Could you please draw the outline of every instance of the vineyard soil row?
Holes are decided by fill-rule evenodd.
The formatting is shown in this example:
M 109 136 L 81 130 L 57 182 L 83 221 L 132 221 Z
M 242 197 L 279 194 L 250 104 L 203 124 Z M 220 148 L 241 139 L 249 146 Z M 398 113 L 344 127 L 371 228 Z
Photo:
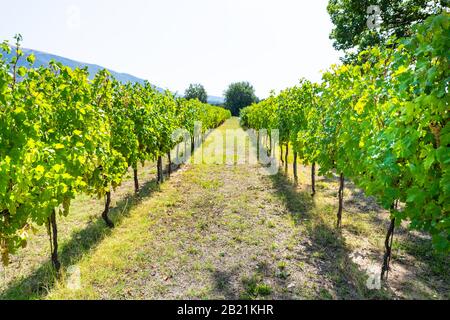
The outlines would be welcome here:
M 257 165 L 184 165 L 159 187 L 155 182 L 156 164 L 148 163 L 139 173 L 143 186 L 139 196 L 133 196 L 133 176 L 131 171 L 113 196 L 111 218 L 117 227 L 112 230 L 106 227 L 100 216 L 104 202 L 84 196 L 74 200 L 71 216 L 60 219 L 62 276 L 56 281 L 48 256 L 48 239 L 45 228 L 40 229 L 27 247 L 12 258 L 11 264 L 1 271 L 4 276 L 0 281 L 0 298 L 45 298 L 156 299 L 179 298 L 223 299 L 250 298 L 300 299 L 309 298 L 434 298 L 449 299 L 448 286 L 450 282 L 448 259 L 433 253 L 430 240 L 420 232 L 406 232 L 404 227 L 397 228 L 394 243 L 392 268 L 388 281 L 381 290 L 370 290 L 366 285 L 373 269 L 378 273 L 383 251 L 384 231 L 389 225 L 389 214 L 354 187 L 350 181 L 346 181 L 344 210 L 341 232 L 336 231 L 335 224 L 339 178 L 317 177 L 315 198 L 310 197 L 310 167 L 298 166 L 299 185 L 294 185 L 291 154 L 288 174 L 282 171 L 276 176 L 262 176 Z M 74 289 L 69 286 L 72 277 L 68 271 L 74 266 L 79 269 L 81 289 Z M 239 120 L 233 117 L 218 129 L 239 128 Z

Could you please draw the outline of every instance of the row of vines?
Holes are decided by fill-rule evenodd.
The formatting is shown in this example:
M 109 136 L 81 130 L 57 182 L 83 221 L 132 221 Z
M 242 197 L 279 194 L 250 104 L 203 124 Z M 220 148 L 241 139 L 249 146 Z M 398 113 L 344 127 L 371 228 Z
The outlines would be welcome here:
M 386 239 L 386 248 L 381 277 L 387 278 L 394 227 L 407 220 L 410 228 L 427 232 L 431 235 L 434 248 L 438 251 L 449 253 L 450 247 L 450 125 L 449 121 L 450 39 L 450 17 L 448 12 L 428 18 L 424 23 L 416 26 L 410 37 L 391 41 L 386 47 L 374 47 L 361 53 L 357 62 L 330 67 L 323 75 L 321 84 L 302 79 L 298 85 L 242 110 L 241 119 L 243 125 L 255 129 L 279 129 L 280 146 L 285 148 L 286 159 L 291 145 L 294 153 L 294 173 L 296 177 L 297 159 L 312 167 L 312 192 L 316 192 L 314 180 L 316 165 L 320 175 L 338 174 L 340 182 L 338 197 L 337 228 L 341 226 L 345 178 L 350 179 L 368 195 L 374 196 L 383 207 L 390 210 L 391 222 Z
M 158 167 L 157 181 L 163 180 L 162 157 L 168 154 L 170 171 L 170 151 L 181 142 L 173 138 L 173 132 L 180 128 L 194 136 L 194 122 L 200 121 L 204 129 L 217 127 L 231 116 L 229 110 L 201 103 L 197 100 L 187 100 L 175 97 L 171 92 L 159 93 L 148 83 L 143 84 L 119 83 L 105 70 L 100 72 L 90 81 L 87 68 L 71 69 L 59 63 L 53 62 L 44 67 L 34 68 L 34 55 L 25 57 L 20 47 L 21 36 L 16 36 L 17 43 L 13 48 L 6 42 L 1 44 L 0 51 L 0 246 L 3 263 L 8 264 L 9 255 L 26 246 L 29 236 L 37 226 L 47 226 L 51 241 L 52 261 L 55 268 L 59 269 L 56 215 L 68 216 L 71 200 L 81 193 L 105 198 L 105 210 L 102 215 L 109 228 L 114 226 L 108 215 L 112 190 L 119 186 L 130 168 L 134 171 L 135 192 L 139 191 L 138 165 L 148 161 L 157 161 Z M 13 50 L 13 59 L 7 60 L 1 52 L 10 54 Z M 28 67 L 19 66 L 19 59 L 26 59 Z

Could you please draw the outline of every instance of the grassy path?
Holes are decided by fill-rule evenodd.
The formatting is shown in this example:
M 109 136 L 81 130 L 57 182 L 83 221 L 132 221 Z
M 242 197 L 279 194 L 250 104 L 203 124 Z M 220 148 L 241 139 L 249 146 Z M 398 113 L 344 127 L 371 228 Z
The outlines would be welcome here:
M 307 183 L 296 186 L 291 182 L 290 173 L 271 176 L 261 175 L 260 166 L 244 163 L 237 165 L 209 164 L 190 164 L 184 166 L 159 188 L 150 181 L 138 200 L 122 192 L 116 196 L 121 199 L 113 213 L 116 228 L 111 231 L 104 228 L 100 220 L 82 223 L 70 236 L 63 247 L 62 257 L 65 268 L 74 265 L 81 271 L 81 289 L 69 289 L 70 276 L 63 275 L 57 282 L 48 270 L 48 263 L 40 260 L 31 265 L 23 277 L 9 279 L 0 297 L 67 299 L 255 299 L 272 298 L 276 299 L 373 298 L 448 298 L 448 257 L 425 256 L 428 242 L 415 235 L 399 234 L 394 258 L 401 262 L 394 265 L 391 277 L 395 278 L 388 287 L 378 290 L 369 290 L 366 285 L 371 266 L 379 267 L 387 214 L 351 187 L 346 192 L 346 210 L 344 214 L 344 229 L 341 234 L 334 230 L 336 183 L 334 179 L 318 179 L 319 194 L 313 199 L 309 196 Z M 245 133 L 239 128 L 238 119 L 232 118 L 217 130 L 216 135 L 227 129 L 239 129 L 239 136 L 245 137 Z M 93 211 L 95 206 L 85 207 L 91 200 L 81 199 L 74 209 L 78 212 Z M 308 170 L 301 167 L 300 181 L 307 182 Z M 211 148 L 214 134 L 204 143 Z M 144 173 L 154 173 L 152 167 Z M 435 266 L 436 270 L 430 270 L 429 265 Z

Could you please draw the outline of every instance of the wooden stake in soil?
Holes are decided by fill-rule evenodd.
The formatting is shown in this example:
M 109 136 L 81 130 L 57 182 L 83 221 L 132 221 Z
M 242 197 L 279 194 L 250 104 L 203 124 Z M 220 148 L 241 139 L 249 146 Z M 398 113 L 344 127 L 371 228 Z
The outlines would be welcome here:
M 284 145 L 280 144 L 280 160 L 282 164 L 284 164 L 283 155 L 283 146 Z
M 106 196 L 105 202 L 105 206 L 104 210 L 102 214 L 102 218 L 103 218 L 106 224 L 109 228 L 113 228 L 114 226 L 114 224 L 110 219 L 108 215 L 110 209 L 111 199 L 111 192 L 107 192 L 105 198 Z
M 316 192 L 315 185 L 315 178 L 316 164 L 314 163 L 312 163 L 311 172 L 311 180 L 312 194 L 310 195 L 314 196 Z
M 139 192 L 140 185 L 139 187 L 138 173 L 137 166 L 133 168 L 134 180 L 135 193 L 138 194 Z
M 260 153 L 259 155 L 260 149 L 260 133 L 258 129 L 257 134 L 257 159 L 258 163 L 260 159 Z
M 294 152 L 293 168 L 294 178 L 296 183 L 298 182 L 298 178 L 297 165 L 297 156 L 298 156 L 297 152 Z
M 342 219 L 343 203 L 344 182 L 344 176 L 342 172 L 340 175 L 340 183 L 338 195 L 339 199 L 339 204 L 337 216 L 337 228 L 340 228 L 342 223 Z
M 393 240 L 395 227 L 395 218 L 392 218 L 386 235 L 385 242 L 385 251 L 383 259 L 383 263 L 381 273 L 381 280 L 387 280 L 390 268 L 390 264 L 392 249 Z
M 289 148 L 289 144 L 286 144 L 285 159 L 285 172 L 288 173 L 288 162 Z
M 54 208 L 50 217 L 51 235 L 50 234 L 52 244 L 51 249 L 51 258 L 54 269 L 59 273 L 61 264 L 60 263 L 58 259 L 58 234 L 56 218 L 56 211 Z
M 170 177 L 172 172 L 172 168 L 171 155 L 170 150 L 167 154 L 168 160 L 168 176 Z

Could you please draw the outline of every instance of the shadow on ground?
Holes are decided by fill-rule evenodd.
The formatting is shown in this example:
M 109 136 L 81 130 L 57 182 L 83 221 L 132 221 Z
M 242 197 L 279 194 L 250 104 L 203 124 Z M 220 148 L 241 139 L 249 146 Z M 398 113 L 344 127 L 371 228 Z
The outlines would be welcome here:
M 388 298 L 394 294 L 387 288 L 379 290 L 369 290 L 366 285 L 368 277 L 367 273 L 359 268 L 352 260 L 350 256 L 352 252 L 346 244 L 345 239 L 342 234 L 334 225 L 334 214 L 320 212 L 315 208 L 313 198 L 308 191 L 298 191 L 295 183 L 282 173 L 269 177 L 276 191 L 278 198 L 284 202 L 289 213 L 297 225 L 302 224 L 301 230 L 307 233 L 299 236 L 309 239 L 301 244 L 302 252 L 297 252 L 297 258 L 315 266 L 318 273 L 316 277 L 326 279 L 331 285 L 331 290 L 321 290 L 317 292 L 318 298 L 353 299 L 367 299 Z
M 104 238 L 110 234 L 112 230 L 108 228 L 99 213 L 97 219 L 88 224 L 84 229 L 73 233 L 71 239 L 66 243 L 62 244 L 59 252 L 59 256 L 61 264 L 61 271 L 64 272 L 69 266 L 74 265 L 88 252 L 99 244 Z M 20 299 L 22 300 L 43 298 L 55 285 L 57 277 L 53 269 L 49 259 L 29 275 L 11 283 L 7 289 L 0 293 L 0 299 Z M 138 205 L 144 198 L 149 197 L 155 192 L 159 190 L 159 186 L 155 180 L 151 180 L 141 186 L 139 194 L 130 194 L 118 202 L 116 206 L 111 209 L 109 216 L 116 226 L 120 225 L 124 218 L 128 216 L 132 208 Z

